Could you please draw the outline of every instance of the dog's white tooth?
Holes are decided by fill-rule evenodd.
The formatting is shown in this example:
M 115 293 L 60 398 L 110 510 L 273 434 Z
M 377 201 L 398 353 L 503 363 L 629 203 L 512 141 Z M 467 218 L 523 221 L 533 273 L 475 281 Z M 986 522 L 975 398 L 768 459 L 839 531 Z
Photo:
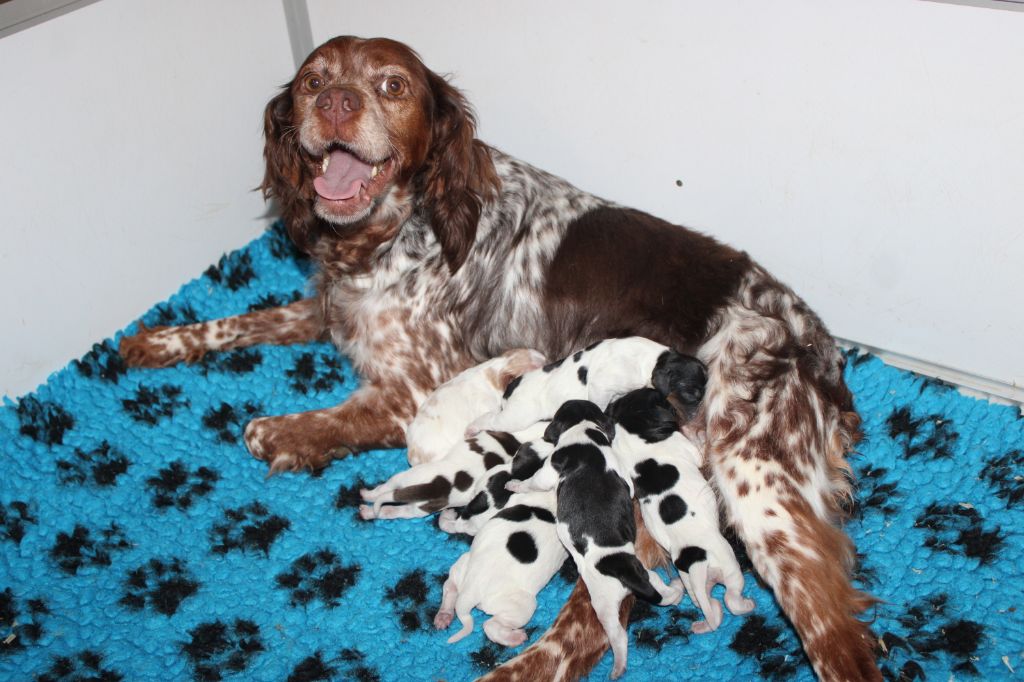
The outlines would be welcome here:
M 372 168 L 371 175 L 371 179 L 375 178 L 378 174 L 380 170 L 379 166 L 375 165 Z
M 322 173 L 326 173 L 329 163 L 329 155 L 325 154 L 322 161 Z

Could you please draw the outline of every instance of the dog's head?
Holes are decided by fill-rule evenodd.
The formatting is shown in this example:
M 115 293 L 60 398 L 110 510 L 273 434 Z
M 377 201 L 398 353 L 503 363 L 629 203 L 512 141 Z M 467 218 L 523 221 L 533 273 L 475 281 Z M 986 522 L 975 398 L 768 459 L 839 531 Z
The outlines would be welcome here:
M 440 76 L 427 69 L 413 50 L 393 40 L 336 37 L 314 50 L 288 85 L 267 104 L 264 117 L 266 173 L 261 187 L 265 196 L 279 200 L 289 233 L 298 246 L 309 252 L 323 233 L 348 234 L 374 229 L 386 239 L 394 235 L 380 226 L 398 224 L 413 211 L 422 211 L 433 227 L 451 271 L 459 269 L 474 239 L 482 204 L 498 190 L 498 181 L 487 147 L 475 139 L 475 117 L 463 96 Z
M 669 350 L 662 353 L 657 360 L 651 379 L 653 387 L 673 405 L 680 413 L 680 417 L 685 421 L 691 419 L 696 412 L 703 397 L 707 380 L 706 368 L 697 358 Z
M 615 426 L 611 418 L 604 414 L 596 404 L 585 400 L 568 400 L 559 407 L 543 435 L 543 440 L 551 444 L 557 444 L 563 433 L 582 423 L 586 423 L 592 426 L 607 439 L 606 445 L 614 440 Z
M 660 442 L 670 437 L 679 430 L 678 415 L 660 391 L 650 388 L 642 388 L 630 392 L 611 402 L 606 410 L 606 414 L 622 429 L 637 436 L 648 443 Z

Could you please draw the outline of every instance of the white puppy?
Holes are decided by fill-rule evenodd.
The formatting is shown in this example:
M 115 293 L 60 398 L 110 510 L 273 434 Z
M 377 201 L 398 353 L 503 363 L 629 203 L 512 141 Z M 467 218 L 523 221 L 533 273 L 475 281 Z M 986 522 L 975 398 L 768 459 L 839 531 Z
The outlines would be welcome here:
M 524 373 L 542 367 L 547 360 L 541 353 L 527 349 L 515 349 L 463 371 L 452 379 L 435 389 L 419 407 L 415 417 L 405 431 L 410 466 L 444 458 L 451 448 L 462 442 L 467 426 L 476 418 L 499 407 L 503 393 L 510 381 Z
M 474 538 L 471 548 L 455 562 L 443 587 L 442 604 L 434 620 L 435 628 L 446 629 L 456 614 L 464 627 L 448 639 L 449 644 L 461 640 L 473 630 L 472 608 L 478 608 L 492 616 L 483 626 L 486 636 L 493 641 L 506 646 L 518 646 L 528 638 L 524 628 L 536 610 L 536 596 L 563 564 L 567 555 L 555 531 L 555 496 L 554 491 L 512 495 L 508 505 L 487 522 Z
M 661 395 L 652 389 L 639 389 L 610 403 L 606 413 L 615 421 L 616 428 L 612 448 L 631 475 L 644 522 L 651 535 L 670 555 L 691 599 L 701 610 L 705 619 L 690 626 L 694 633 L 712 632 L 721 624 L 723 614 L 719 602 L 710 596 L 715 584 L 725 584 L 725 604 L 733 614 L 744 614 L 754 609 L 754 602 L 743 597 L 744 577 L 731 547 L 720 533 L 718 503 L 714 492 L 701 473 L 702 455 L 698 448 L 678 431 L 677 415 Z
M 603 410 L 611 400 L 637 388 L 652 387 L 687 409 L 698 404 L 703 395 L 706 378 L 705 368 L 696 358 L 678 353 L 663 345 L 641 337 L 629 337 L 602 341 L 559 361 L 524 374 L 508 384 L 499 409 L 483 414 L 470 423 L 467 436 L 486 430 L 516 431 L 551 416 L 564 402 L 575 399 L 591 401 Z

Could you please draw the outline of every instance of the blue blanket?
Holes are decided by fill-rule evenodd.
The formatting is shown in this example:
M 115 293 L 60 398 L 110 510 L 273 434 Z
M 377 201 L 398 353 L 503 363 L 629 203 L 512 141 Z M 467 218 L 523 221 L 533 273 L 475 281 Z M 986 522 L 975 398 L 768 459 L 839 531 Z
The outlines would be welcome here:
M 516 653 L 486 641 L 480 629 L 453 646 L 431 624 L 446 571 L 467 545 L 437 530 L 432 519 L 364 522 L 356 514 L 359 486 L 383 480 L 406 465 L 403 451 L 374 451 L 336 462 L 321 474 L 284 474 L 265 480 L 266 466 L 248 455 L 239 434 L 251 415 L 286 413 L 337 404 L 359 383 L 349 364 L 326 344 L 244 349 L 210 355 L 199 364 L 159 370 L 126 369 L 116 353 L 120 332 L 49 378 L 37 391 L 0 407 L 0 442 L 5 463 L 0 490 L 0 678 L 15 680 L 470 680 Z M 1005 679 L 1024 666 L 1024 544 L 1024 422 L 1015 410 L 964 397 L 947 386 L 887 366 L 872 356 L 851 354 L 847 374 L 867 434 L 852 462 L 859 479 L 857 512 L 848 527 L 862 557 L 857 583 L 883 601 L 870 614 L 889 679 Z M 747 593 L 758 605 L 748 617 L 728 616 L 718 632 L 697 636 L 688 633 L 696 612 L 687 600 L 678 608 L 637 607 L 632 615 L 628 679 L 812 679 L 798 640 L 768 592 L 748 572 Z M 289 302 L 303 296 L 308 269 L 276 227 L 243 249 L 230 254 L 142 318 L 147 325 L 191 322 Z M 571 590 L 573 577 L 568 570 L 542 592 L 529 640 L 539 638 Z M 603 680 L 611 668 L 608 654 L 590 677 Z

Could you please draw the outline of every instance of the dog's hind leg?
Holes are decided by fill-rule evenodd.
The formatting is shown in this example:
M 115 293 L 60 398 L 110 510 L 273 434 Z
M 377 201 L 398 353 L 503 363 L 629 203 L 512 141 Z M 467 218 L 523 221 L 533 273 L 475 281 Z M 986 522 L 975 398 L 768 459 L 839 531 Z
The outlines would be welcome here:
M 855 617 L 870 605 L 873 599 L 851 587 L 850 576 L 854 555 L 852 541 L 838 528 L 843 500 L 851 495 L 845 454 L 856 439 L 858 421 L 842 377 L 842 357 L 818 319 L 788 290 L 755 269 L 741 288 L 735 302 L 722 313 L 717 331 L 699 353 L 708 364 L 709 378 L 704 407 L 707 430 L 707 457 L 729 521 L 736 528 L 757 571 L 768 584 L 799 635 L 816 674 L 823 680 L 882 680 L 873 652 L 874 640 L 867 625 Z

